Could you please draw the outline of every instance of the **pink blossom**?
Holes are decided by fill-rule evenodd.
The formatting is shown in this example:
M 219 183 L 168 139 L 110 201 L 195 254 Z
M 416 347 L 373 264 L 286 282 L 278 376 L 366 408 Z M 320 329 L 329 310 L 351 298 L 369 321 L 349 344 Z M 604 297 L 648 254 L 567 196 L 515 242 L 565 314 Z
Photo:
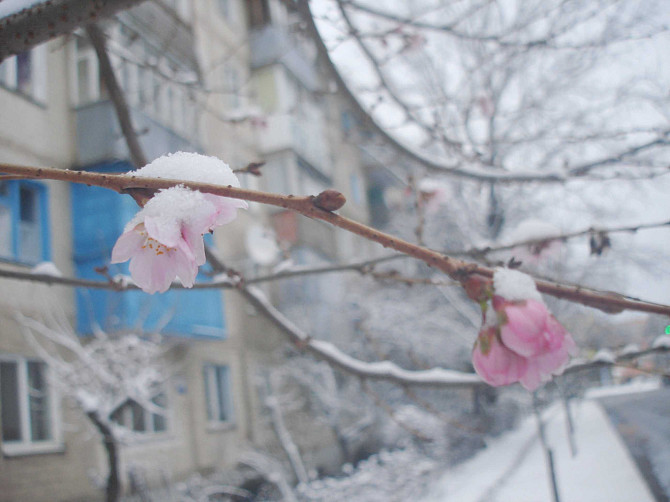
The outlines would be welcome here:
M 495 327 L 490 326 L 484 328 L 480 333 L 475 343 L 472 356 L 475 370 L 489 384 L 496 386 L 508 385 L 520 380 L 527 372 L 528 360 L 520 356 L 509 349 L 502 343 Z
M 192 287 L 198 272 L 198 267 L 206 262 L 203 235 L 217 226 L 234 220 L 241 201 L 205 194 L 179 186 L 161 191 L 154 195 L 128 224 L 112 250 L 112 263 L 118 263 L 130 260 L 130 273 L 136 284 L 146 293 L 165 292 L 177 276 L 185 287 Z
M 235 219 L 238 209 L 248 207 L 246 201 L 194 191 L 180 186 L 157 192 L 127 225 L 112 251 L 112 264 L 130 260 L 130 271 L 134 281 L 147 293 L 165 292 L 177 276 L 185 287 L 193 287 L 199 266 L 206 262 L 203 235 L 218 226 L 229 223 Z M 218 158 L 187 152 L 177 152 L 157 159 L 140 169 L 129 174 L 138 177 L 168 178 L 239 187 L 239 181 L 229 166 Z
M 530 291 L 528 284 L 529 277 L 517 272 L 506 271 L 494 277 L 494 294 L 491 302 L 495 312 L 494 321 L 489 318 L 487 323 L 480 333 L 473 349 L 473 363 L 477 372 L 485 381 L 495 386 L 504 385 L 518 381 L 528 390 L 534 390 L 555 375 L 560 374 L 572 355 L 576 353 L 577 348 L 572 337 L 551 314 L 534 287 Z M 503 290 L 515 299 L 509 300 L 495 293 Z M 520 294 L 525 291 L 528 299 L 519 299 Z
M 495 296 L 493 300 L 493 306 L 504 322 L 501 326 L 501 336 L 503 343 L 518 354 L 525 357 L 532 357 L 546 352 L 549 344 L 553 339 L 545 329 L 549 313 L 545 305 L 540 301 L 530 299 L 519 302 L 505 302 L 500 296 Z

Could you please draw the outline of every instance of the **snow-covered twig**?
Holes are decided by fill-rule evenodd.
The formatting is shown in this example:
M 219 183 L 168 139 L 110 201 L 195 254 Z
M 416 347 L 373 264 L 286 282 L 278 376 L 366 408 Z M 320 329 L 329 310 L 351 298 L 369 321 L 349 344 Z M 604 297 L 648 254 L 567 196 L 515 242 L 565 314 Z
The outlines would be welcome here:
M 666 353 L 670 351 L 670 344 L 665 344 L 664 341 L 667 336 L 662 335 L 655 340 L 650 348 L 643 349 L 635 351 L 624 350 L 617 354 L 610 351 L 604 352 L 600 351 L 590 360 L 574 360 L 566 369 L 564 374 L 582 371 L 594 368 L 601 367 L 623 365 L 628 362 L 633 361 L 642 357 L 654 354 Z
M 309 482 L 309 477 L 306 469 L 301 457 L 300 452 L 285 424 L 281 407 L 280 401 L 277 395 L 277 376 L 271 373 L 267 378 L 265 405 L 269 408 L 273 427 L 281 445 L 288 458 L 298 482 L 302 484 Z
M 260 290 L 252 286 L 244 286 L 237 289 L 254 307 L 259 310 L 279 328 L 289 339 L 297 347 L 353 375 L 364 379 L 375 380 L 386 380 L 405 385 L 458 388 L 484 385 L 478 375 L 439 368 L 420 371 L 406 370 L 389 361 L 377 362 L 365 362 L 344 353 L 331 343 L 314 339 L 294 324 L 273 306 Z

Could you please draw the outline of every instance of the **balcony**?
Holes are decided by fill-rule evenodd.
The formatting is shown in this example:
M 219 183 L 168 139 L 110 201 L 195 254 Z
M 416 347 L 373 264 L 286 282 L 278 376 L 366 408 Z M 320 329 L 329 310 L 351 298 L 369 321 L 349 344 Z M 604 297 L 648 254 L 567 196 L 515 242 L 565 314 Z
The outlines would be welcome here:
M 283 64 L 303 86 L 310 91 L 316 91 L 318 84 L 318 79 L 315 65 L 294 40 L 290 36 L 286 29 L 281 27 L 270 25 L 254 29 L 250 33 L 251 68 L 254 69 L 273 64 Z
M 81 166 L 88 166 L 110 160 L 122 160 L 130 158 L 127 146 L 121 131 L 112 102 L 104 100 L 78 107 L 76 111 L 77 143 L 77 163 Z M 139 134 L 139 140 L 147 158 L 151 160 L 167 153 L 178 151 L 198 151 L 195 141 L 190 141 L 164 126 L 143 112 L 136 109 L 131 109 L 131 119 L 134 127 Z
M 267 117 L 266 126 L 258 136 L 258 147 L 261 154 L 266 156 L 277 152 L 290 150 L 294 152 L 318 172 L 319 178 L 329 179 L 332 174 L 332 166 L 329 158 L 327 145 L 321 122 L 320 117 L 304 120 L 291 114 L 285 113 L 281 114 L 274 114 Z
M 121 22 L 146 37 L 152 39 L 156 47 L 160 47 L 163 53 L 169 53 L 171 57 L 179 61 L 181 65 L 189 68 L 193 71 L 198 71 L 198 61 L 195 50 L 196 45 L 192 28 L 190 24 L 190 9 L 183 1 L 175 0 L 168 0 L 164 2 L 145 2 L 137 4 L 133 8 L 120 12 L 118 16 Z

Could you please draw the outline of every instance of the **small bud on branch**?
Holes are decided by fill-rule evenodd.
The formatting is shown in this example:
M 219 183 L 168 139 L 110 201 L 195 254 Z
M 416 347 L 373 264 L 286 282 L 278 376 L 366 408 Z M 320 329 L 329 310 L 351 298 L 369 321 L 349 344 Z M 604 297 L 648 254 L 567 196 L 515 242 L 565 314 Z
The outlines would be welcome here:
M 343 194 L 335 190 L 329 189 L 322 192 L 314 198 L 314 205 L 319 208 L 330 212 L 335 211 L 343 207 L 346 202 L 346 199 Z

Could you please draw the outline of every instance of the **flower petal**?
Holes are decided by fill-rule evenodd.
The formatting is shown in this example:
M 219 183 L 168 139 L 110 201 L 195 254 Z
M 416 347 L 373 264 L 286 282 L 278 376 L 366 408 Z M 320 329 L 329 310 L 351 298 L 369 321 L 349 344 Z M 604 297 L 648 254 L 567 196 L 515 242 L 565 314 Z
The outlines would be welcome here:
M 174 261 L 176 275 L 180 280 L 184 287 L 190 288 L 193 287 L 198 271 L 198 266 L 192 261 L 182 254 L 178 253 Z
M 216 216 L 212 227 L 226 224 L 232 222 L 237 216 L 237 209 L 248 209 L 248 203 L 243 200 L 213 195 L 214 194 L 204 194 L 205 198 L 213 204 L 216 209 Z
M 530 299 L 520 304 L 509 304 L 505 306 L 504 311 L 507 322 L 501 325 L 501 337 L 503 342 L 507 347 L 523 357 L 531 357 L 545 352 L 547 348 L 547 341 L 544 336 L 547 320 L 550 314 L 543 303 Z
M 181 250 L 194 261 L 195 265 L 199 266 L 205 263 L 206 259 L 203 235 L 198 232 L 194 232 L 191 228 L 185 227 L 182 233 L 182 241 L 178 247 Z
M 520 380 L 526 373 L 528 364 L 527 360 L 505 347 L 499 340 L 493 327 L 483 329 L 474 345 L 472 357 L 473 359 L 473 365 L 477 373 L 489 384 L 495 386 L 507 385 Z
M 137 252 L 141 251 L 141 247 L 146 239 L 147 238 L 140 233 L 145 229 L 142 225 L 137 225 L 136 227 L 123 233 L 117 240 L 112 250 L 111 257 L 111 263 L 122 263 L 132 258 Z
M 144 250 L 142 252 L 135 254 L 131 260 L 129 269 L 134 282 L 145 292 L 151 294 L 158 292 L 165 292 L 169 287 L 175 275 L 175 273 L 169 259 L 158 256 L 152 251 Z
M 156 256 L 152 262 L 152 278 L 154 286 L 156 287 L 158 292 L 163 293 L 169 289 L 176 276 L 175 258 L 171 255 L 166 254 L 164 255 Z

